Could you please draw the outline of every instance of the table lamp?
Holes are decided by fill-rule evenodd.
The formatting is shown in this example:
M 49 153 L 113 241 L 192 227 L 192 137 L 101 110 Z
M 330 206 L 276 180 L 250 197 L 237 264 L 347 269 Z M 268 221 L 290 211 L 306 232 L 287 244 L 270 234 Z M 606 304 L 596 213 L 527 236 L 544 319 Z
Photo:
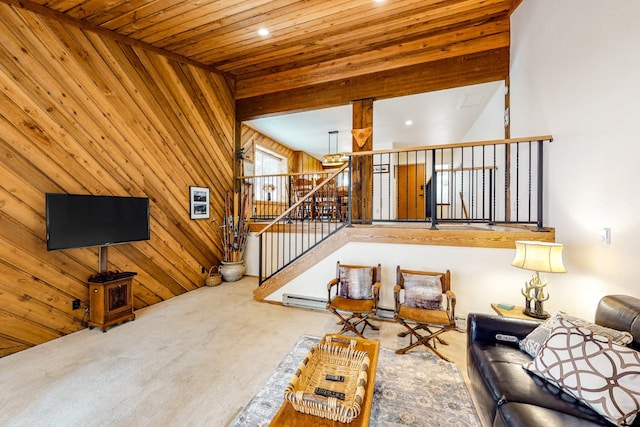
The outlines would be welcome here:
M 540 319 L 546 319 L 550 315 L 543 310 L 543 302 L 549 299 L 549 295 L 545 293 L 544 288 L 547 284 L 546 279 L 539 272 L 554 273 L 565 273 L 566 269 L 564 265 L 562 256 L 563 244 L 532 241 L 515 241 L 516 253 L 512 263 L 513 266 L 535 272 L 529 282 L 525 282 L 525 286 L 522 293 L 525 298 L 525 304 L 523 313 L 529 316 Z M 533 302 L 533 310 L 531 306 Z

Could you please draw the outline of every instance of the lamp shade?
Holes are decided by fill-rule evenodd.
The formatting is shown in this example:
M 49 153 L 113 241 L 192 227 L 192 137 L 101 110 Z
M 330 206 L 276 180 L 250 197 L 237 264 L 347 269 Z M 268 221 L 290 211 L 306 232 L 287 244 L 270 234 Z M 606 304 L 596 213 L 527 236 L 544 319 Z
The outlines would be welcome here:
M 563 244 L 554 243 L 531 241 L 515 241 L 516 253 L 512 263 L 513 266 L 524 269 L 538 272 L 557 273 L 565 273 L 566 269 L 563 263 L 562 253 L 563 249 Z

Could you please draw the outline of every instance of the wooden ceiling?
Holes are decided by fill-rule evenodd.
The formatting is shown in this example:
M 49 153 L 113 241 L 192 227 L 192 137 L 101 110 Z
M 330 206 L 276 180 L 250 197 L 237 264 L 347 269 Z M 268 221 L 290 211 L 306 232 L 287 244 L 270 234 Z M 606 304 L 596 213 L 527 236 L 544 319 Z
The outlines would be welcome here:
M 148 45 L 225 73 L 235 79 L 239 114 L 243 119 L 272 113 L 284 109 L 300 109 L 312 98 L 323 98 L 312 102 L 316 107 L 342 103 L 350 97 L 385 97 L 502 79 L 507 76 L 510 35 L 509 16 L 521 0 L 320 0 L 35 0 L 31 1 L 1 0 L 19 7 L 24 7 L 93 28 Z M 271 33 L 263 38 L 256 33 L 262 27 Z

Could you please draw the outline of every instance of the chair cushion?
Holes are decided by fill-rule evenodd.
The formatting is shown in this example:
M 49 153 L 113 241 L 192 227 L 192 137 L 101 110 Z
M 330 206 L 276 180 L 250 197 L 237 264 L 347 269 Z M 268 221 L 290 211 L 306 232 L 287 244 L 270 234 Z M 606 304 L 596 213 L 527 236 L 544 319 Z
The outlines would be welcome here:
M 442 305 L 442 285 L 440 276 L 423 275 L 419 274 L 402 273 L 404 281 L 404 305 L 411 307 L 433 310 L 440 310 Z
M 576 325 L 566 319 L 558 318 L 547 340 L 534 360 L 523 365 L 524 368 L 577 398 L 612 422 L 624 426 L 631 425 L 640 410 L 640 353 L 632 349 L 615 344 L 610 338 L 597 335 L 590 329 Z
M 566 319 L 573 324 L 582 327 L 586 328 L 592 331 L 596 334 L 604 337 L 611 338 L 614 343 L 621 345 L 627 345 L 633 342 L 633 337 L 629 332 L 617 330 L 598 325 L 576 317 L 567 314 L 563 312 L 555 313 L 518 343 L 521 349 L 532 357 L 537 356 L 542 346 L 549 336 L 554 325 L 557 319 L 561 318 Z
M 340 290 L 339 295 L 345 298 L 356 299 L 373 299 L 373 267 L 348 267 L 340 266 L 339 268 Z
M 330 307 L 334 308 L 338 310 L 351 312 L 354 313 L 367 313 L 373 311 L 373 300 L 363 300 L 349 299 L 337 296 L 330 302 Z
M 401 318 L 414 321 L 420 323 L 439 325 L 451 325 L 452 323 L 446 311 L 438 310 L 427 310 L 414 307 L 408 307 L 401 303 L 398 315 Z

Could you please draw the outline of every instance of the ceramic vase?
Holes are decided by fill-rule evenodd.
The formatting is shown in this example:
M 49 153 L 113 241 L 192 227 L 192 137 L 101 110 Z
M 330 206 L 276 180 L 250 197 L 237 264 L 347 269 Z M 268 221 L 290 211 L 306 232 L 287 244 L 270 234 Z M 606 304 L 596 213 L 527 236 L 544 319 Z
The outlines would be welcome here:
M 222 261 L 222 265 L 219 267 L 219 271 L 222 276 L 222 279 L 226 282 L 232 282 L 240 280 L 243 276 L 245 271 L 245 266 L 244 261 L 234 262 L 226 262 Z

